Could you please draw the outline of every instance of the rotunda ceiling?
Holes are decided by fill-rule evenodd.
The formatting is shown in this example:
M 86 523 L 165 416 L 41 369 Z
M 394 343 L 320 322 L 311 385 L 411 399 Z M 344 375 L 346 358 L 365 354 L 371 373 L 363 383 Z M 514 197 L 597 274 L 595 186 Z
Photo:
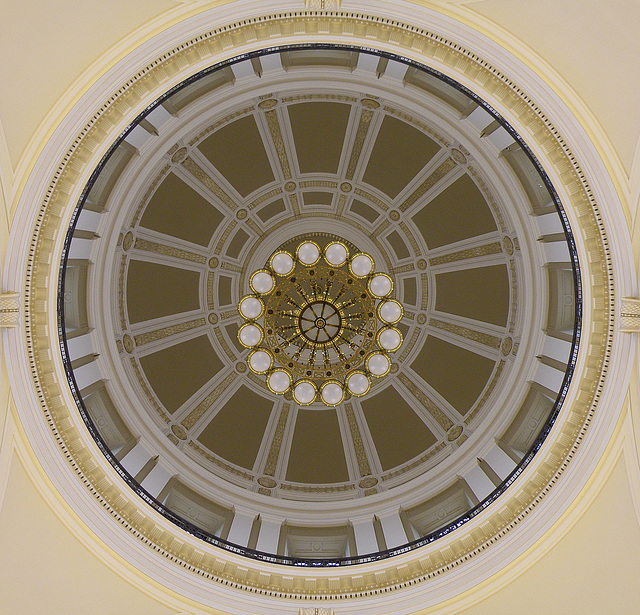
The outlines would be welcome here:
M 378 539 L 373 552 L 419 540 L 454 523 L 504 488 L 504 481 L 531 456 L 554 415 L 575 341 L 575 264 L 551 187 L 516 134 L 474 96 L 417 65 L 349 48 L 289 48 L 225 64 L 180 86 L 145 113 L 114 146 L 87 188 L 65 256 L 64 329 L 67 358 L 86 418 L 111 457 L 144 492 L 173 515 L 224 541 L 289 557 L 336 559 L 366 555 L 355 539 L 353 517 L 367 512 L 376 530 L 385 511 L 395 510 L 403 540 Z M 293 254 L 302 241 L 314 241 L 322 252 L 330 242 L 343 242 L 351 254 L 366 252 L 394 283 L 391 296 L 402 305 L 402 346 L 393 354 L 390 372 L 361 396 L 347 394 L 334 408 L 318 399 L 307 406 L 296 403 L 291 393 L 273 394 L 262 377 L 246 367 L 250 350 L 238 340 L 240 299 L 251 292 L 250 274 L 269 266 L 273 254 L 284 249 Z M 259 543 L 255 520 L 267 514 L 279 516 L 288 529 L 269 547 Z M 250 521 L 242 540 L 232 521 L 240 508 Z M 276 341 L 284 353 L 291 344 L 283 334 Z

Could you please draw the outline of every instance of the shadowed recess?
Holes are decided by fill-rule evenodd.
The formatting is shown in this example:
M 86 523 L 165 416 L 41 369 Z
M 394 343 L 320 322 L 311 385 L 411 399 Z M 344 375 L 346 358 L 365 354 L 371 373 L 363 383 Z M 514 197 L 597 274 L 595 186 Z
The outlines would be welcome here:
M 222 306 L 231 304 L 231 292 L 233 279 L 228 276 L 220 275 L 218 278 L 218 302 L 219 306 Z
M 258 453 L 273 406 L 273 401 L 266 398 L 242 385 L 212 419 L 197 439 L 211 451 L 232 463 L 248 469 L 252 469 Z
M 385 238 L 389 244 L 392 248 L 399 261 L 410 256 L 410 253 L 408 249 L 406 244 L 398 232 L 394 230 L 394 231 L 388 234 Z
M 293 104 L 288 107 L 289 118 L 295 144 L 299 167 L 301 173 L 312 173 L 316 172 L 337 173 L 350 112 L 350 106 L 342 103 L 319 102 Z
M 362 408 L 382 466 L 385 471 L 404 463 L 426 450 L 436 443 L 437 438 L 396 390 L 392 386 L 388 387 L 373 397 L 362 402 Z
M 261 208 L 257 213 L 258 217 L 264 222 L 265 222 L 271 218 L 286 211 L 286 207 L 283 199 L 279 199 Z
M 223 366 L 206 335 L 185 341 L 140 358 L 140 363 L 148 381 L 160 401 L 170 413 L 174 412 L 188 399 L 216 374 Z
M 411 218 L 422 234 L 428 247 L 431 249 L 494 231 L 497 229 L 492 213 L 484 197 L 469 175 L 464 174 L 431 200 Z
M 363 218 L 369 222 L 373 223 L 378 218 L 380 214 L 373 208 L 369 205 L 359 200 L 354 199 L 349 207 L 350 211 Z
M 130 323 L 135 323 L 198 309 L 199 305 L 199 284 L 200 274 L 196 271 L 176 268 L 165 265 L 132 259 L 129 263 L 127 279 L 127 307 Z
M 239 255 L 243 247 L 249 239 L 249 235 L 244 229 L 240 228 L 235 234 L 228 246 L 226 251 L 226 255 L 232 258 L 238 258 Z
M 333 194 L 329 192 L 319 191 L 313 192 L 307 192 L 303 193 L 303 200 L 305 205 L 314 205 L 331 206 L 333 198 Z
M 386 194 L 391 198 L 395 198 L 440 149 L 439 145 L 426 135 L 407 123 L 390 116 L 386 116 L 383 121 L 365 171 L 363 180 Z
M 322 411 L 298 409 L 293 439 L 291 447 L 286 477 L 287 481 L 306 483 L 322 483 L 345 482 L 349 480 L 340 428 L 335 410 L 327 408 Z
M 403 303 L 407 304 L 416 305 L 417 301 L 417 283 L 415 277 L 411 277 L 403 279 L 403 294 L 402 299 Z
M 201 143 L 198 148 L 202 153 L 236 190 L 243 197 L 274 180 L 274 175 L 269 162 L 262 139 L 253 116 L 247 116 L 219 129 Z
M 238 323 L 235 322 L 225 326 L 225 330 L 227 334 L 233 345 L 240 354 L 246 350 L 240 343 L 237 336 L 239 328 Z
M 495 365 L 494 361 L 429 334 L 424 345 L 411 366 L 413 370 L 441 395 L 462 415 L 466 414 L 480 395 L 488 381 Z
M 140 225 L 149 229 L 203 246 L 207 246 L 223 218 L 222 213 L 211 203 L 174 174 L 170 173 L 163 181 L 153 195 L 144 211 Z
M 506 264 L 489 266 L 441 273 L 435 276 L 436 300 L 435 310 L 506 327 L 509 310 L 509 278 Z

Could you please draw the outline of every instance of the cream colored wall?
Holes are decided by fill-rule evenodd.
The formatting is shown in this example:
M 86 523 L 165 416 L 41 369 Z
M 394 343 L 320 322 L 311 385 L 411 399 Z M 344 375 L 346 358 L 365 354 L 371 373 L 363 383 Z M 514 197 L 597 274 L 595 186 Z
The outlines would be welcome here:
M 46 139 L 48 120 L 60 116 L 97 75 L 115 61 L 136 40 L 144 40 L 168 24 L 214 3 L 147 0 L 100 2 L 94 0 L 55 2 L 0 2 L 0 166 L 0 259 L 4 258 L 11 213 L 30 166 Z M 637 440 L 640 422 L 637 377 L 633 378 L 629 406 L 604 459 L 572 509 L 550 531 L 552 549 L 531 554 L 439 611 L 474 613 L 603 613 L 635 613 L 640 595 L 640 526 L 637 509 L 640 499 Z M 536 69 L 545 76 L 556 72 L 575 91 L 564 97 L 570 106 L 586 104 L 594 116 L 582 116 L 587 132 L 599 141 L 628 213 L 637 263 L 640 247 L 637 213 L 640 188 L 640 108 L 636 103 L 638 84 L 631 76 L 640 75 L 640 43 L 636 35 L 637 0 L 600 2 L 596 0 L 564 1 L 487 0 L 476 2 L 433 2 L 461 20 L 472 23 L 519 56 L 528 46 L 541 57 Z M 69 531 L 78 524 L 70 510 L 64 520 L 55 516 L 48 505 L 46 480 L 40 475 L 19 427 L 14 425 L 4 363 L 0 378 L 0 613 L 151 613 L 198 612 L 194 606 L 140 581 L 137 574 L 123 566 L 114 571 L 97 556 L 81 533 Z
M 138 615 L 171 615 L 177 611 L 148 595 L 110 569 L 89 551 L 65 526 L 54 514 L 38 492 L 18 455 L 13 453 L 10 463 L 3 504 L 0 514 L 0 551 L 3 555 L 0 561 L 0 613 L 27 615 L 62 615 L 85 613 L 111 615 L 118 613 L 134 613 Z

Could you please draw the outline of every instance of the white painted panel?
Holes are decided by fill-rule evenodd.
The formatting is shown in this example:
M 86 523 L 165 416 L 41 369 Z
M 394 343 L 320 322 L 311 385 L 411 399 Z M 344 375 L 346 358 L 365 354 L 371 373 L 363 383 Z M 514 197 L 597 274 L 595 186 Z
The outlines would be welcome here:
M 255 72 L 252 64 L 250 60 L 246 60 L 241 62 L 231 65 L 231 69 L 236 79 L 241 79 L 245 77 L 251 76 L 255 77 Z
M 73 238 L 70 245 L 69 254 L 69 259 L 89 260 L 91 255 L 93 244 L 93 240 L 81 238 Z
M 249 539 L 255 515 L 247 511 L 236 509 L 228 536 L 228 541 L 243 546 L 247 546 Z
M 495 120 L 484 108 L 479 106 L 468 116 L 467 120 L 480 132 Z
M 387 548 L 393 548 L 407 543 L 407 537 L 402 522 L 398 513 L 395 512 L 384 516 L 379 516 L 379 518 L 383 531 Z
M 564 232 L 559 216 L 555 213 L 548 213 L 534 218 L 540 230 L 540 235 L 549 235 Z
M 279 53 L 274 53 L 276 54 L 271 54 L 260 56 L 260 62 L 264 73 L 277 70 L 282 70 L 282 66 L 281 57 Z
M 172 477 L 172 474 L 165 468 L 158 464 L 157 464 L 144 479 L 141 483 L 141 485 L 148 493 L 154 497 L 157 497 Z
M 356 522 L 352 522 L 355 538 L 357 552 L 360 556 L 380 551 L 379 550 L 378 545 L 373 525 L 373 518 L 367 519 Z
M 542 354 L 547 357 L 552 358 L 564 363 L 568 362 L 571 350 L 571 343 L 567 341 L 549 336 L 546 336 Z
M 484 460 L 499 477 L 502 481 L 506 479 L 516 466 L 515 462 L 501 449 L 496 445 L 484 456 Z
M 97 231 L 101 218 L 101 214 L 93 211 L 91 211 L 85 208 L 81 212 L 79 216 L 75 227 L 77 230 L 81 230 L 94 232 Z
M 74 369 L 74 375 L 79 389 L 82 390 L 94 383 L 102 379 L 102 375 L 96 361 L 94 361 Z
M 499 151 L 501 151 L 512 144 L 515 143 L 515 139 L 507 132 L 505 128 L 501 126 L 496 130 L 489 135 L 484 138 L 491 142 Z
M 568 263 L 571 261 L 568 247 L 565 241 L 559 241 L 557 242 L 552 242 L 543 244 L 547 262 L 559 262 Z
M 282 520 L 273 518 L 261 514 L 261 521 L 260 530 L 256 546 L 257 550 L 275 554 L 277 551 L 281 528 Z
M 357 70 L 363 70 L 374 73 L 377 72 L 377 68 L 380 58 L 374 55 L 364 53 L 360 53 L 358 57 Z
M 387 64 L 384 75 L 386 77 L 399 80 L 403 80 L 407 71 L 408 67 L 407 65 L 391 60 Z
M 158 105 L 157 107 L 146 116 L 147 121 L 151 124 L 157 129 L 159 129 L 168 121 L 173 117 L 162 105 Z
M 69 356 L 70 360 L 73 361 L 79 358 L 93 354 L 91 334 L 87 332 L 87 334 L 77 337 L 69 339 L 67 343 Z
M 486 474 L 482 470 L 479 466 L 476 465 L 466 474 L 463 477 L 479 501 L 481 501 L 491 493 L 496 487 Z
M 152 135 L 142 127 L 138 125 L 129 133 L 125 139 L 126 142 L 133 146 L 137 149 L 141 149 L 146 142 Z
M 121 461 L 122 466 L 124 467 L 131 476 L 135 477 L 149 460 L 152 458 L 152 454 L 147 451 L 139 441 L 134 448 L 130 450 Z
M 564 376 L 564 373 L 550 366 L 540 363 L 534 377 L 534 381 L 544 386 L 553 391 L 559 391 L 561 387 Z

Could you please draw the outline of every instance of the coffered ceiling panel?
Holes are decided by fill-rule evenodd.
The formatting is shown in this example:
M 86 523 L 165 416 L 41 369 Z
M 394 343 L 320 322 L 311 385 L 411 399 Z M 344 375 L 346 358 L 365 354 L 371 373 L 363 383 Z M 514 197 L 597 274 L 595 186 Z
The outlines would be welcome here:
M 224 178 L 244 197 L 260 187 L 274 180 L 274 175 L 260 134 L 254 117 L 250 115 L 237 120 L 221 128 L 199 144 L 198 148 Z
M 230 462 L 250 470 L 255 462 L 274 403 L 245 386 L 241 386 L 213 417 L 198 437 L 198 441 L 216 454 Z M 243 441 L 240 447 L 238 440 Z
M 320 205 L 331 206 L 333 198 L 333 193 L 325 192 L 314 191 L 312 192 L 307 192 L 303 193 L 303 198 L 305 205 Z
M 200 275 L 198 271 L 188 270 L 157 263 L 132 259 L 129 263 L 127 279 L 127 308 L 130 322 L 135 323 L 198 309 L 199 308 L 198 289 Z
M 297 412 L 296 420 L 286 474 L 286 479 L 293 482 L 319 484 L 345 482 L 349 480 L 345 457 L 344 447 L 337 415 L 335 409 L 327 409 L 319 412 L 315 410 L 308 410 L 300 408 Z
M 430 200 L 411 218 L 420 230 L 428 247 L 432 249 L 496 230 L 496 224 L 486 200 L 469 175 L 465 173 L 439 194 Z
M 190 397 L 195 393 L 222 368 L 222 363 L 213 349 L 207 335 L 201 336 L 181 342 L 140 358 L 140 363 L 146 377 L 157 396 L 168 412 L 173 413 Z
M 405 122 L 389 115 L 385 115 L 369 158 L 363 180 L 382 191 L 391 198 L 395 198 L 439 150 L 440 146 L 424 133 Z M 389 152 L 394 152 L 393 156 L 389 156 Z
M 168 235 L 204 246 L 208 245 L 216 229 L 224 217 L 222 213 L 216 209 L 214 205 L 173 173 L 169 173 L 154 193 L 145 210 L 139 225 Z
M 393 386 L 389 386 L 382 391 L 362 402 L 362 406 L 365 418 L 374 443 L 376 452 L 385 471 L 400 465 L 427 450 L 437 442 L 437 438 Z M 403 425 L 402 430 L 397 427 Z
M 510 289 L 508 272 L 505 264 L 486 266 L 445 272 L 436 274 L 436 285 L 437 291 L 435 309 L 440 311 L 501 326 L 506 326 L 509 312 Z
M 287 106 L 299 167 L 301 173 L 336 173 L 343 148 L 346 130 L 351 107 L 345 104 L 332 102 L 304 102 Z
M 494 367 L 495 361 L 458 346 L 430 334 L 412 365 L 412 369 L 419 375 L 461 414 L 466 414 L 478 397 L 488 382 Z

